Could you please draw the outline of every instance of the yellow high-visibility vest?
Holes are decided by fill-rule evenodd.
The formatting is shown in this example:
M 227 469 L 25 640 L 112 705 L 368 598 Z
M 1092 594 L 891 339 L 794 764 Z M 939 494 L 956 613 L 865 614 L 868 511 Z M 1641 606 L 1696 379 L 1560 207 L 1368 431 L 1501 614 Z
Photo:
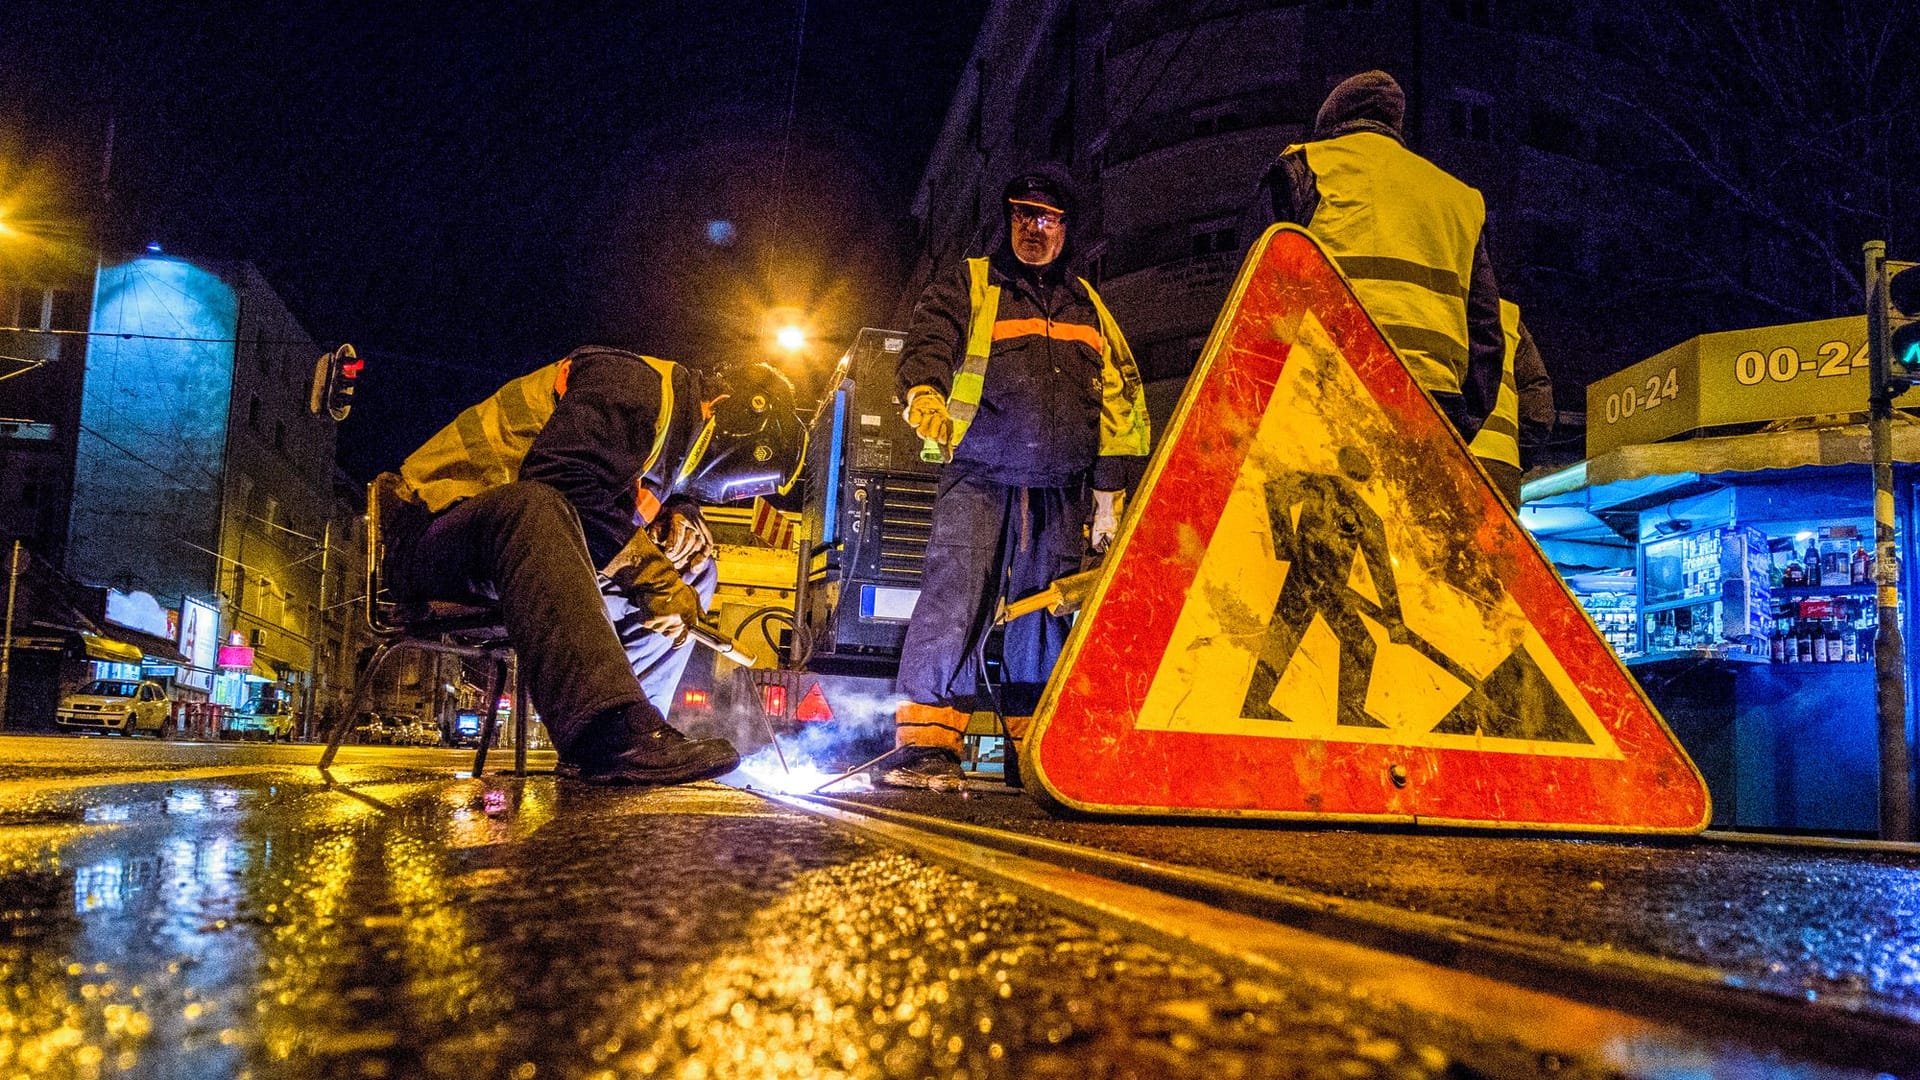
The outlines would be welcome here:
M 1352 285 L 1361 302 L 1416 379 L 1429 392 L 1459 393 L 1469 358 L 1467 306 L 1474 254 L 1486 217 L 1481 194 L 1384 134 L 1359 132 L 1303 146 L 1320 197 L 1309 226 Z
M 1102 399 L 1099 456 L 1145 456 L 1150 450 L 1150 424 L 1141 381 L 1133 355 L 1114 317 L 1092 285 L 1083 278 L 1079 279 L 1095 311 L 1099 327 L 1099 347 L 1102 363 Z M 951 445 L 957 448 L 977 413 L 981 399 L 998 311 L 1000 287 L 990 283 L 988 258 L 968 259 L 971 314 L 965 359 L 956 374 L 946 403 L 953 426 Z
M 1504 344 L 1504 354 L 1501 383 L 1493 410 L 1469 445 L 1470 450 L 1477 456 L 1487 460 L 1503 462 L 1517 469 L 1521 467 L 1519 443 L 1519 401 L 1517 393 L 1516 358 L 1520 340 L 1520 313 L 1516 304 L 1503 299 L 1500 305 Z
M 491 396 L 462 412 L 405 460 L 399 470 L 413 496 L 435 514 L 458 501 L 514 481 L 533 440 L 545 426 L 565 391 L 572 358 L 566 358 L 508 382 Z M 662 389 L 655 438 L 642 474 L 650 471 L 665 444 L 673 411 L 672 362 L 644 356 L 637 356 L 660 376 Z

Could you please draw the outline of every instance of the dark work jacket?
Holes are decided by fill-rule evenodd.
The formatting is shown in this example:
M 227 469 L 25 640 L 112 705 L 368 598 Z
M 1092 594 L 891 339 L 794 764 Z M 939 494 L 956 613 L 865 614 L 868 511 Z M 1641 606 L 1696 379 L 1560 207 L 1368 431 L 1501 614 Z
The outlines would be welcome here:
M 545 483 L 559 490 L 578 511 L 594 566 L 605 567 L 640 527 L 650 522 L 672 494 L 672 484 L 704 425 L 698 376 L 674 364 L 669 388 L 657 370 L 633 354 L 611 349 L 585 348 L 574 351 L 565 393 L 533 441 L 519 469 L 517 479 Z M 658 435 L 663 393 L 670 389 L 672 395 L 666 436 L 657 455 L 652 454 Z
M 1140 459 L 1098 456 L 1102 399 L 1100 337 L 1097 313 L 1078 281 L 1065 274 L 1061 259 L 1038 273 L 1019 262 L 1004 243 L 989 263 L 989 281 L 1001 289 L 996 316 L 996 337 L 989 358 L 979 409 L 949 469 L 997 483 L 1033 487 L 1069 487 L 1091 480 L 1098 490 L 1119 490 L 1136 479 Z M 914 311 L 897 381 L 902 401 L 913 386 L 930 386 L 943 395 L 950 394 L 953 374 L 964 361 L 972 313 L 967 267 L 962 261 L 936 276 L 921 295 Z

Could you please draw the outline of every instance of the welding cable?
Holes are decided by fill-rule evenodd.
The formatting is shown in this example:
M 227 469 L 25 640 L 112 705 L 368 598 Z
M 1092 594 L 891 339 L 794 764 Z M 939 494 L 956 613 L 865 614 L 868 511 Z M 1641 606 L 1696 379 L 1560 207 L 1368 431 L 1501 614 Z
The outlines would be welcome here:
M 751 623 L 759 622 L 763 638 L 774 652 L 780 652 L 780 646 L 773 634 L 769 622 L 773 620 L 783 620 L 792 631 L 795 644 L 795 654 L 790 659 L 790 666 L 802 670 L 812 651 L 811 640 L 806 640 L 793 613 L 781 607 L 767 606 L 751 611 L 736 624 L 736 636 L 743 636 Z

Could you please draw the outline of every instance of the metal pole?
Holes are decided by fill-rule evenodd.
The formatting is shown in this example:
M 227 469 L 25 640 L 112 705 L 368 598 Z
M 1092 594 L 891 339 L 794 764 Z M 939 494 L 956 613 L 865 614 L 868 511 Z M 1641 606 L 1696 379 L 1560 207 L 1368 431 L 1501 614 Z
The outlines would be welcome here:
M 23 548 L 22 541 L 15 539 L 10 554 L 7 595 L 4 625 L 4 632 L 0 634 L 0 730 L 5 730 L 10 687 L 10 670 L 17 584 L 20 573 Z
M 1892 462 L 1893 393 L 1884 241 L 1870 241 L 1864 245 L 1870 373 L 1870 434 L 1873 454 L 1876 581 L 1878 628 L 1875 643 L 1875 664 L 1879 762 L 1879 832 L 1882 840 L 1914 840 L 1911 771 L 1907 734 L 1904 642 L 1899 625 L 1899 573 L 1895 537 L 1895 505 Z
M 329 668 L 337 658 L 329 654 L 323 655 L 331 639 L 327 624 L 330 618 L 327 602 L 327 588 L 330 565 L 331 533 L 333 506 L 329 503 L 323 531 L 317 595 L 318 601 L 314 614 L 314 622 L 319 628 L 318 640 L 309 647 L 313 670 L 310 676 L 307 708 L 303 711 L 301 737 L 303 741 L 312 733 L 312 718 L 319 712 L 319 703 L 330 694 Z M 343 628 L 343 647 L 347 637 Z

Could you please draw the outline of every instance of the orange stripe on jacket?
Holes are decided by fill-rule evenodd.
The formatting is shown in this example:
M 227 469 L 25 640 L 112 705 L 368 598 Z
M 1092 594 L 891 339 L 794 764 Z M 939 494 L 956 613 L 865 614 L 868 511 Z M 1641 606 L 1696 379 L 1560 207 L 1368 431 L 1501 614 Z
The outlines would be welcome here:
M 661 501 L 645 487 L 644 477 L 636 485 L 635 516 L 636 524 L 643 527 L 651 524 L 661 508 Z
M 1041 336 L 1064 341 L 1080 342 L 1098 352 L 1102 349 L 1102 341 L 1098 329 L 1090 325 L 1052 322 L 1039 318 L 995 321 L 992 337 L 996 341 L 1025 336 Z

